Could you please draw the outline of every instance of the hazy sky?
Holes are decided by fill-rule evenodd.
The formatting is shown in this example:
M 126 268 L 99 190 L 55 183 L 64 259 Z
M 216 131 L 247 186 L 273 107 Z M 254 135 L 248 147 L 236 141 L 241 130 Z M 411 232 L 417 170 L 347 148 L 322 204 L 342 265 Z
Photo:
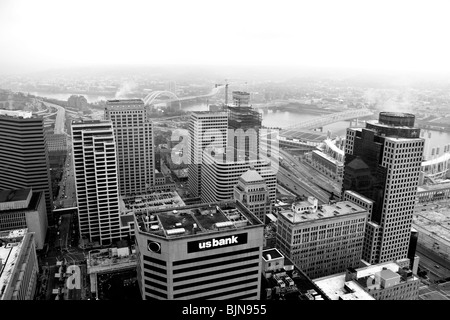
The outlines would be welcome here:
M 407 70 L 416 71 L 441 71 L 450 72 L 450 38 L 449 1 L 411 1 L 394 0 L 360 1 L 332 0 L 328 1 L 272 0 L 165 0 L 127 1 L 101 0 L 0 0 L 0 73 L 86 65 L 116 64 L 129 65 L 181 64 L 232 65 L 283 65 Z

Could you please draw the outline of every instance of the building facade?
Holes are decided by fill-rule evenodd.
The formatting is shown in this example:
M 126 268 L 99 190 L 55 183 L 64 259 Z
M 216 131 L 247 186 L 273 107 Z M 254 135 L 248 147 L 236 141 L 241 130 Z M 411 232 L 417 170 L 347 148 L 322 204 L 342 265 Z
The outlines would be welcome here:
M 0 191 L 0 231 L 6 231 L 27 228 L 29 232 L 33 231 L 36 249 L 41 250 L 44 246 L 48 225 L 46 211 L 44 192 L 33 192 L 32 189 L 22 189 L 18 190 L 6 190 Z
M 238 202 L 231 201 L 224 203 L 213 203 L 196 205 L 152 211 L 135 216 L 136 231 L 137 271 L 139 285 L 143 300 L 158 299 L 182 300 L 211 299 L 217 300 L 228 299 L 241 299 L 256 300 L 260 298 L 261 280 L 261 255 L 263 243 L 263 224 L 246 208 Z
M 266 215 L 271 213 L 272 204 L 271 202 L 269 190 L 265 181 L 256 170 L 249 170 L 241 175 L 237 183 L 234 188 L 234 200 L 238 200 L 244 205 L 259 219 L 265 224 Z
M 222 157 L 216 157 L 206 154 L 203 158 L 202 174 L 201 172 L 202 179 L 203 191 L 201 196 L 202 202 L 211 202 L 224 201 L 233 199 L 234 189 L 242 175 L 250 169 L 255 170 L 264 180 L 267 186 L 269 194 L 269 198 L 272 203 L 275 203 L 277 181 L 276 174 L 267 160 L 246 160 L 236 161 L 226 159 L 226 154 Z
M 26 228 L 10 231 L 0 232 L 0 300 L 33 300 L 35 295 L 39 267 L 36 252 L 34 237 L 34 233 L 28 233 Z
M 126 100 L 108 100 L 106 104 L 105 113 L 105 119 L 112 122 L 116 141 L 118 172 L 120 192 L 121 195 L 136 194 L 144 193 L 155 184 L 155 165 L 153 139 L 153 126 L 149 116 L 149 110 L 141 99 L 128 99 Z
M 113 128 L 111 121 L 72 121 L 72 128 L 73 153 L 74 171 L 78 209 L 78 218 L 81 236 L 87 238 L 90 242 L 98 241 L 102 244 L 109 244 L 113 241 L 121 239 L 119 201 L 119 193 L 116 154 L 116 147 Z
M 353 191 L 373 201 L 373 209 L 370 220 L 373 224 L 374 236 L 372 243 L 374 247 L 366 250 L 373 252 L 367 261 L 372 264 L 402 259 L 407 257 L 411 228 L 423 153 L 424 139 L 419 137 L 420 129 L 414 127 L 415 116 L 411 114 L 400 113 L 380 112 L 379 120 L 368 121 L 365 128 L 348 128 L 345 149 L 345 162 L 342 192 L 349 190 Z
M 29 112 L 4 110 L 0 110 L 0 190 L 11 190 L 25 188 L 32 188 L 35 192 L 40 191 L 44 191 L 46 206 L 46 213 L 50 224 L 53 222 L 52 215 L 53 210 L 52 193 L 49 160 L 46 137 L 44 130 L 43 118 L 36 116 Z
M 227 142 L 228 117 L 226 112 L 193 112 L 190 117 L 189 122 L 189 156 L 188 179 L 188 187 L 191 194 L 196 197 L 200 197 L 202 190 L 201 172 L 203 168 L 203 155 L 207 147 L 226 148 Z
M 344 271 L 346 268 L 359 266 L 362 255 L 364 237 L 368 214 L 366 210 L 347 200 L 330 205 L 319 205 L 317 199 L 309 196 L 308 201 L 294 202 L 290 210 L 284 210 L 278 213 L 277 228 L 277 247 L 303 271 L 312 279 Z

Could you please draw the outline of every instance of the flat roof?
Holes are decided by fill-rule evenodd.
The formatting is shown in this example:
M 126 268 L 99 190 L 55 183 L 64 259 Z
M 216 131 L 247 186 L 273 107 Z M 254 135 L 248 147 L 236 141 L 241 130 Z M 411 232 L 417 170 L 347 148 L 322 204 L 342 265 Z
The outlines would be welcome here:
M 270 248 L 272 249 L 263 250 L 262 252 L 262 256 L 265 261 L 271 261 L 275 259 L 281 258 L 285 258 L 284 257 L 276 248 Z
M 184 202 L 176 191 L 168 191 L 166 192 L 154 192 L 146 194 L 142 194 L 129 197 L 121 197 L 120 202 L 122 211 L 130 211 L 137 212 L 175 207 L 184 206 L 185 204 Z
M 441 190 L 449 189 L 450 187 L 450 180 L 446 180 L 444 181 L 436 184 L 426 185 L 419 186 L 417 191 L 420 192 L 434 191 Z
M 12 242 L 4 244 L 0 247 L 0 258 L 2 262 L 2 266 L 0 269 L 0 300 L 4 299 L 3 298 L 4 292 L 2 292 L 3 286 L 8 284 L 14 274 L 13 273 L 14 268 L 18 259 L 20 251 L 22 247 L 23 239 L 27 232 L 27 229 L 19 229 L 11 231 L 0 232 L 0 239 L 7 239 L 20 238 L 20 241 L 16 242 Z
M 252 226 L 263 226 L 263 224 L 245 207 L 237 201 L 227 201 L 225 202 L 200 204 L 157 210 L 149 210 L 145 212 L 136 212 L 135 215 L 139 231 L 160 237 L 169 238 L 184 236 L 192 236 L 199 234 L 239 229 Z
M 7 190 L 1 190 L 0 193 L 0 203 L 9 202 L 23 201 L 27 199 L 29 194 L 30 193 L 32 189 L 30 188 L 25 188 L 27 189 Z
M 282 211 L 279 214 L 292 223 L 299 223 L 321 219 L 328 218 L 340 217 L 352 214 L 365 213 L 369 214 L 365 209 L 355 204 L 350 201 L 342 201 L 330 205 L 326 204 L 319 208 L 316 212 L 309 211 L 301 213 L 295 213 L 290 209 Z M 311 205 L 304 201 L 305 205 Z
M 20 117 L 25 119 L 30 118 L 34 117 L 33 116 L 32 112 L 25 111 L 19 110 L 12 110 L 0 109 L 0 115 L 13 117 L 20 118 Z

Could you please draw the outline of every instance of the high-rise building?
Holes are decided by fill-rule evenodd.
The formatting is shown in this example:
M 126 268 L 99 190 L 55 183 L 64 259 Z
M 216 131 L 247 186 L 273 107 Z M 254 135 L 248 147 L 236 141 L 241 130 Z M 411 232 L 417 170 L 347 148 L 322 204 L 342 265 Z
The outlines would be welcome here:
M 117 146 L 117 157 L 120 195 L 139 194 L 145 193 L 155 182 L 155 167 L 153 137 L 153 126 L 149 116 L 149 109 L 145 107 L 144 102 L 140 99 L 129 99 L 125 100 L 108 100 L 106 104 L 105 113 L 105 120 L 112 120 Z
M 348 128 L 345 149 L 345 162 L 342 192 L 350 190 L 363 196 L 365 204 L 369 200 L 373 202 L 373 207 L 367 228 L 363 259 L 372 264 L 403 259 L 407 257 L 410 238 L 412 221 L 421 166 L 423 157 L 424 139 L 420 137 L 420 129 L 414 127 L 415 115 L 402 113 L 380 112 L 378 121 L 368 121 L 365 128 Z
M 201 198 L 203 202 L 210 202 L 225 201 L 233 199 L 234 189 L 242 175 L 250 169 L 255 170 L 264 180 L 267 186 L 271 203 L 274 204 L 276 199 L 276 193 L 277 179 L 276 174 L 273 169 L 270 162 L 265 159 L 243 160 L 236 161 L 227 159 L 227 155 L 223 153 L 221 157 L 211 156 L 213 155 L 205 153 L 203 157 L 203 163 L 201 171 L 202 181 L 202 191 Z
M 137 263 L 137 277 L 143 299 L 180 299 L 184 300 L 195 299 L 250 299 L 255 300 L 260 299 L 263 237 L 264 225 L 247 208 L 237 201 L 203 204 L 151 211 L 135 215 Z
M 228 138 L 234 141 L 228 141 L 228 145 L 233 147 L 234 151 L 234 158 L 235 162 L 241 153 L 248 159 L 252 154 L 259 158 L 260 134 L 260 130 L 262 123 L 262 115 L 256 110 L 249 105 L 249 98 L 250 96 L 248 92 L 232 91 L 233 105 L 227 107 L 228 113 L 228 128 L 233 130 L 234 135 L 229 135 Z
M 29 232 L 33 232 L 36 248 L 41 250 L 44 246 L 48 225 L 46 211 L 44 192 L 33 192 L 32 189 L 21 189 L 19 190 L 6 190 L 0 191 L 0 231 L 4 231 L 27 228 Z
M 196 197 L 200 197 L 202 190 L 202 179 L 201 172 L 203 168 L 203 154 L 206 147 L 226 148 L 227 142 L 228 117 L 226 112 L 193 112 L 190 117 L 189 124 L 189 133 L 190 141 L 189 152 L 188 187 L 191 194 Z
M 0 110 L 0 190 L 11 190 L 25 188 L 32 188 L 35 192 L 44 191 L 46 206 L 46 212 L 50 225 L 53 221 L 52 216 L 53 208 L 51 182 L 49 166 L 49 157 L 47 148 L 46 137 L 44 131 L 43 118 L 34 115 L 30 112 L 5 110 Z
M 256 170 L 249 170 L 240 176 L 238 181 L 234 188 L 234 199 L 240 201 L 244 205 L 256 216 L 264 223 L 267 214 L 271 212 L 272 205 L 270 197 L 269 189 L 264 179 Z
M 38 277 L 38 270 L 39 270 L 34 238 L 34 233 L 27 232 L 27 229 L 17 229 L 10 231 L 4 231 L 0 232 L 0 300 L 33 300 L 35 294 Z
M 277 247 L 303 271 L 311 278 L 316 278 L 344 271 L 349 267 L 358 267 L 361 259 L 366 225 L 368 216 L 368 212 L 364 209 L 349 201 L 338 202 L 330 205 L 319 205 L 317 199 L 309 196 L 308 201 L 294 202 L 290 210 L 283 210 L 278 213 L 277 228 Z
M 118 183 L 117 174 L 116 147 L 113 128 L 110 121 L 72 121 L 73 156 L 75 181 L 78 207 L 79 224 L 81 236 L 88 238 L 90 242 L 98 241 L 103 245 L 121 239 Z

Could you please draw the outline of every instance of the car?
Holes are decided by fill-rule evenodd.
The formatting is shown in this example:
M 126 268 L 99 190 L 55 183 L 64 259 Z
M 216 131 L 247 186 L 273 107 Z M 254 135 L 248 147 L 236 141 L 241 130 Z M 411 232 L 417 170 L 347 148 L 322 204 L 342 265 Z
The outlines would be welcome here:
M 434 265 L 435 268 L 439 269 L 441 267 L 438 265 Z

